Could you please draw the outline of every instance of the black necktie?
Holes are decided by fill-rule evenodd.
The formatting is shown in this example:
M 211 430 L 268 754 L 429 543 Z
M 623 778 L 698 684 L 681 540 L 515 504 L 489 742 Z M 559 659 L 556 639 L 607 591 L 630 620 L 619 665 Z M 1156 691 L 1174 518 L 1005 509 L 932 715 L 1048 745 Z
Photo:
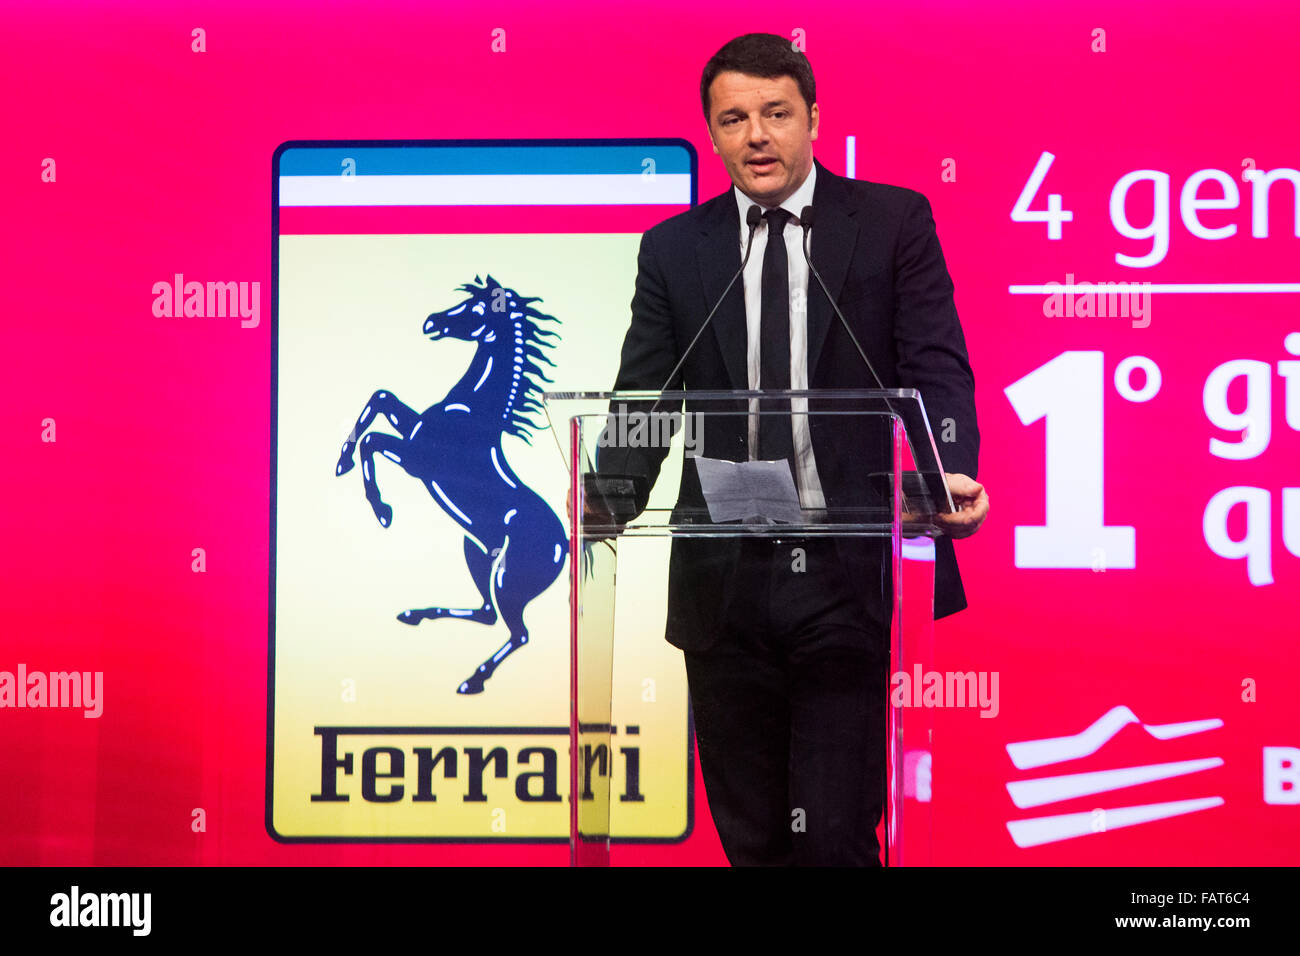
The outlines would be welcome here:
M 789 339 L 790 333 L 788 259 L 783 229 L 792 216 L 786 209 L 776 208 L 764 214 L 768 224 L 767 244 L 762 268 L 761 291 L 760 388 L 765 391 L 791 388 Z M 763 403 L 762 409 L 771 413 L 759 415 L 759 457 L 768 460 L 789 459 L 793 465 L 794 451 L 788 401 L 777 403 Z

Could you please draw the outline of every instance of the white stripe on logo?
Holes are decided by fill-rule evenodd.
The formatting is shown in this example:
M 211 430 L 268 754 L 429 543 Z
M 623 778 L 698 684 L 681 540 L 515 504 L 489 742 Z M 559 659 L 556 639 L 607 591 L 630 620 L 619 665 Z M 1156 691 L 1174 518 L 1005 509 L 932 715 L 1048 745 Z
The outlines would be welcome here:
M 428 206 L 689 205 L 691 198 L 690 175 L 684 174 L 628 174 L 545 175 L 541 174 L 505 175 L 440 175 L 280 176 L 279 199 L 281 207 L 313 206 L 332 207 L 359 206 Z
M 1141 723 L 1132 710 L 1122 705 L 1113 708 L 1083 731 L 1074 735 L 1012 743 L 1005 746 L 1014 766 L 1023 770 L 1079 758 L 1095 753 L 1128 724 Z M 1153 737 L 1163 740 L 1223 727 L 1222 719 L 1209 719 L 1162 725 L 1142 725 L 1144 730 Z
M 1023 848 L 1126 827 L 1170 817 L 1182 815 L 1221 805 L 1225 802 L 1222 797 L 1216 796 L 1157 804 L 1112 808 L 1008 822 L 1007 827 L 1016 845 Z M 1104 814 L 1104 829 L 1096 829 L 1097 812 Z
M 1157 780 L 1193 773 L 1224 765 L 1224 759 L 1217 757 L 1199 759 L 1065 775 L 1008 783 L 1007 788 L 1015 805 L 1023 809 L 1061 801 L 1081 796 L 1115 790 Z

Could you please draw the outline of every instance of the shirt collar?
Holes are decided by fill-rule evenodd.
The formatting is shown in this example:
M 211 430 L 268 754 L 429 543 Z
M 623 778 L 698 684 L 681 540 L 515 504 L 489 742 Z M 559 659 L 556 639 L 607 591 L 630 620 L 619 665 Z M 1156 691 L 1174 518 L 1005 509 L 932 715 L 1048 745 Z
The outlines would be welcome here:
M 815 188 L 816 172 L 816 163 L 814 163 L 808 175 L 798 189 L 780 205 L 784 209 L 790 212 L 796 221 L 805 206 L 812 205 Z M 758 205 L 749 197 L 733 185 L 733 190 L 737 200 L 740 222 L 743 227 L 747 220 L 748 210 L 750 206 Z M 769 207 L 759 206 L 761 211 L 766 212 Z

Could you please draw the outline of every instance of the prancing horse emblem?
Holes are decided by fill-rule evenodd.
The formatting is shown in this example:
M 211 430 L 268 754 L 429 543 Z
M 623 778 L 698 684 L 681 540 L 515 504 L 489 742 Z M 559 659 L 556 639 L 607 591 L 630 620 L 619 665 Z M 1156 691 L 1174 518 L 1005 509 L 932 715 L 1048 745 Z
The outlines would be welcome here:
M 478 343 L 466 373 L 440 402 L 418 413 L 387 390 L 373 392 L 342 447 L 335 473 L 342 476 L 354 468 L 354 453 L 359 443 L 365 495 L 382 527 L 392 524 L 393 509 L 382 500 L 375 476 L 374 456 L 381 453 L 420 480 L 448 515 L 464 530 L 463 548 L 466 564 L 483 602 L 474 608 L 429 607 L 404 610 L 396 618 L 406 624 L 451 617 L 492 626 L 500 616 L 509 628 L 509 640 L 457 687 L 460 694 L 477 694 L 504 659 L 529 641 L 523 611 L 560 575 L 569 549 L 564 526 L 549 505 L 517 476 L 504 457 L 502 435 L 514 435 L 531 444 L 529 434 L 542 426 L 528 416 L 540 410 L 541 382 L 550 382 L 539 363 L 554 366 L 545 353 L 560 336 L 538 323 L 559 321 L 530 307 L 538 298 L 524 298 L 488 276 L 486 284 L 465 284 L 458 288 L 470 296 L 453 308 L 427 316 L 422 333 L 432 342 L 447 337 Z M 399 435 L 366 431 L 378 415 L 385 417 Z

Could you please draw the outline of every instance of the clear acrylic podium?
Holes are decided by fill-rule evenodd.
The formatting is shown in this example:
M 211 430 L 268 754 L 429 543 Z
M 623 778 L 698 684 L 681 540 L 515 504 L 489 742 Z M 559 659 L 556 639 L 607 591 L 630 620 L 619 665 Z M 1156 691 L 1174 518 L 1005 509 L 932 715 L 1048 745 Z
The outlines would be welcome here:
M 614 726 L 614 662 L 622 643 L 615 623 L 619 589 L 665 588 L 664 575 L 619 578 L 620 553 L 647 539 L 712 539 L 725 549 L 725 543 L 754 535 L 787 539 L 836 538 L 854 553 L 877 554 L 883 573 L 862 575 L 861 588 L 879 588 L 881 605 L 889 609 L 890 674 L 920 678 L 932 658 L 934 548 L 930 539 L 942 533 L 934 515 L 952 510 L 942 466 L 920 395 L 916 390 L 547 392 L 544 407 L 569 468 L 571 669 L 570 756 L 570 836 L 572 865 L 611 865 L 611 848 L 637 841 L 610 826 L 614 748 L 638 728 Z M 927 865 L 931 862 L 930 791 L 931 712 L 894 693 L 892 680 L 886 698 L 886 769 L 882 853 L 886 865 Z M 762 416 L 789 416 L 796 449 L 805 435 L 810 442 L 822 496 L 800 494 L 793 512 L 788 495 L 778 508 L 760 495 L 742 518 L 719 519 L 725 512 L 715 483 L 709 497 L 700 476 L 729 462 L 751 462 Z

